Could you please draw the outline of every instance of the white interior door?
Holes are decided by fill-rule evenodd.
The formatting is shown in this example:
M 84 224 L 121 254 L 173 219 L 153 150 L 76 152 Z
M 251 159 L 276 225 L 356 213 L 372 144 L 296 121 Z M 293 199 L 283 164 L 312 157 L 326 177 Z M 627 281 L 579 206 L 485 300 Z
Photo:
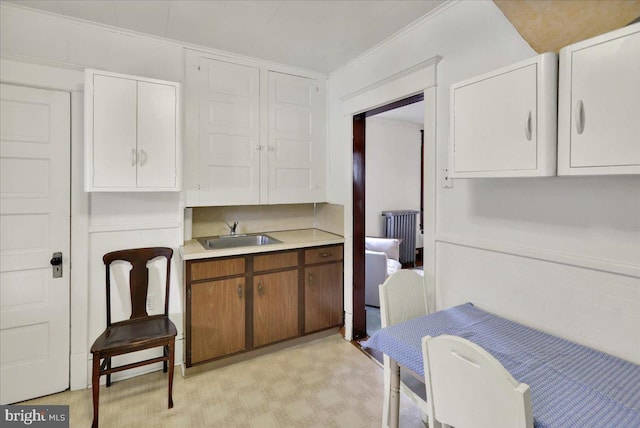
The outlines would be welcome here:
M 70 198 L 70 93 L 21 87 L 1 84 L 0 128 L 1 140 L 0 163 L 0 359 L 0 404 L 12 403 L 57 392 L 69 387 L 69 298 Z M 63 252 L 62 277 L 54 279 L 50 261 L 54 252 Z

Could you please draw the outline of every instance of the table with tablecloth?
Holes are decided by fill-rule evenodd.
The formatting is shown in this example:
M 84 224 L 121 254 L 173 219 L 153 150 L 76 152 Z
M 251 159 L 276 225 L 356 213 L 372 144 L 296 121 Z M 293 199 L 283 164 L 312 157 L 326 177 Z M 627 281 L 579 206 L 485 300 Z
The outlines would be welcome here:
M 381 329 L 361 345 L 365 348 L 372 348 L 383 352 L 400 365 L 424 377 L 424 371 L 421 340 L 423 336 L 453 335 L 465 338 L 479 345 L 495 357 L 516 380 L 530 385 L 534 424 L 536 428 L 559 427 L 640 427 L 640 366 L 608 354 L 537 330 L 481 310 L 471 303 L 467 303 Z

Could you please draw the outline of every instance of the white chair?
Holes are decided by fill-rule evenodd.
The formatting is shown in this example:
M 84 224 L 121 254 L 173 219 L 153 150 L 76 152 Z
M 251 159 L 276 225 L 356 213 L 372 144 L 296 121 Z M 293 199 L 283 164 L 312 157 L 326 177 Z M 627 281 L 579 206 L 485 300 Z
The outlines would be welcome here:
M 404 321 L 428 314 L 427 296 L 424 281 L 424 277 L 411 270 L 400 270 L 387 278 L 385 282 L 379 285 L 381 324 L 382 328 Z M 401 371 L 401 381 L 400 390 L 418 406 L 425 422 L 430 412 L 427 405 L 425 386 L 419 379 L 405 371 Z M 383 426 L 388 426 L 390 395 L 391 371 L 389 357 L 385 355 L 383 357 L 385 393 L 383 411 Z
M 431 427 L 440 424 L 464 428 L 470 427 L 477 428 L 533 428 L 533 422 L 530 391 L 527 384 L 517 382 L 505 368 L 490 354 L 480 346 L 461 337 L 445 335 L 435 337 L 425 336 L 422 343 L 427 395 L 433 410 L 429 423 Z

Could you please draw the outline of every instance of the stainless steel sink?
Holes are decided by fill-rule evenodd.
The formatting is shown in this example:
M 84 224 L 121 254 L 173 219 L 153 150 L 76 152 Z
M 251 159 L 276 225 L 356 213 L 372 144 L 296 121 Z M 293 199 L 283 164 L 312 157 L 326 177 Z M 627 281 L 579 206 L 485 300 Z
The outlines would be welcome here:
M 258 246 L 276 244 L 283 242 L 264 234 L 256 234 L 254 235 L 231 235 L 211 237 L 198 238 L 198 240 L 204 248 L 208 250 L 225 249 L 249 246 Z

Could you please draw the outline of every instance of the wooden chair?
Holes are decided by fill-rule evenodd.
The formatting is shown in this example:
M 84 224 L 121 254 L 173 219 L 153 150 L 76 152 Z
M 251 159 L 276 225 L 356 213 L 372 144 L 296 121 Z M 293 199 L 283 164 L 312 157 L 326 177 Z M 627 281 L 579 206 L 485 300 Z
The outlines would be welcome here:
M 459 428 L 489 428 L 496 427 L 533 428 L 533 420 L 529 385 L 515 380 L 507 370 L 494 357 L 481 347 L 471 341 L 457 336 L 443 335 L 435 337 L 425 336 L 422 341 L 423 356 L 428 399 L 433 407 L 433 420 L 428 421 L 430 426 L 449 425 Z
M 424 277 L 411 270 L 400 270 L 387 278 L 385 282 L 379 285 L 381 327 L 385 327 L 425 315 L 429 313 L 427 302 L 426 289 L 424 283 Z M 426 422 L 429 410 L 426 400 L 425 384 L 411 374 L 401 370 L 401 381 L 400 390 L 417 405 L 421 411 L 423 420 Z M 383 355 L 385 393 L 383 411 L 383 425 L 388 426 L 389 406 L 390 401 L 389 390 L 391 375 L 389 356 Z
M 96 339 L 91 348 L 93 359 L 92 381 L 93 401 L 93 428 L 98 428 L 99 402 L 99 382 L 102 375 L 107 375 L 107 387 L 111 386 L 111 374 L 117 372 L 153 363 L 163 362 L 163 371 L 168 372 L 168 408 L 173 408 L 172 393 L 176 328 L 173 322 L 169 320 L 170 267 L 173 250 L 169 248 L 158 247 L 133 249 L 111 252 L 102 257 L 106 267 L 106 288 L 107 326 L 105 331 Z M 129 284 L 132 310 L 130 319 L 111 323 L 110 268 L 113 261 L 128 261 L 132 266 L 129 277 Z M 149 275 L 147 263 L 158 257 L 167 258 L 164 313 L 159 315 L 148 315 L 146 308 Z M 163 356 L 112 368 L 111 358 L 115 356 L 161 346 L 163 347 Z

